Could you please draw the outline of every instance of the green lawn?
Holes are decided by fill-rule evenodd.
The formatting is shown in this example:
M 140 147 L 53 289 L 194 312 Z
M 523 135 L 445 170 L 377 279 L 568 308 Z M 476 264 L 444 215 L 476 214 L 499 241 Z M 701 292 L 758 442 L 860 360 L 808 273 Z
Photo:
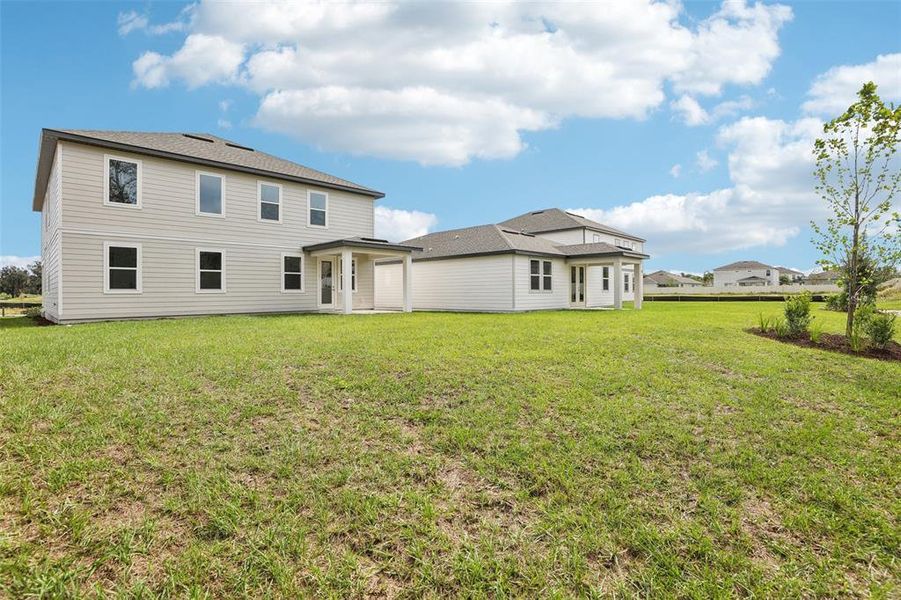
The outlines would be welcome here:
M 40 328 L 0 321 L 0 597 L 25 595 L 396 596 L 855 596 L 898 597 L 901 571 L 899 424 L 901 365 L 776 343 L 744 332 L 760 312 L 779 314 L 781 303 L 659 303 L 647 303 L 643 311 L 467 315 L 415 313 L 411 315 L 225 317 Z M 842 315 L 815 310 L 826 331 L 842 331 Z

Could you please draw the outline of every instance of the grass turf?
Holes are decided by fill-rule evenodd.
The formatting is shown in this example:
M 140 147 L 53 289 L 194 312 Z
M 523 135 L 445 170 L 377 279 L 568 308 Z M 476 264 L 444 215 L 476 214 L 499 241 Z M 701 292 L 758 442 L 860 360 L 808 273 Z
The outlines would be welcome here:
M 471 315 L 415 313 L 411 315 L 225 317 L 36 328 L 0 321 L 0 595 L 172 595 L 176 596 L 437 595 L 893 596 L 899 592 L 899 365 L 784 345 L 743 332 L 761 312 L 778 315 L 780 303 L 648 303 L 643 311 Z M 815 311 L 826 331 L 842 331 L 842 314 Z

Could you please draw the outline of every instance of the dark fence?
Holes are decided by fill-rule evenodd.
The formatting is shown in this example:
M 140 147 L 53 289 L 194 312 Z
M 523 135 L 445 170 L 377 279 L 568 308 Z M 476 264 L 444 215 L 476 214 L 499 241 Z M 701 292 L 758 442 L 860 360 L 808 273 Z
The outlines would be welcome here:
M 4 300 L 0 302 L 0 316 L 6 316 L 7 309 L 25 309 L 35 307 L 41 308 L 42 302 L 8 300 Z
M 784 301 L 786 296 L 777 294 L 755 295 L 751 294 L 747 295 L 736 294 L 722 295 L 711 295 L 707 296 L 699 295 L 682 295 L 674 294 L 672 295 L 647 295 L 643 297 L 645 302 L 653 301 L 702 302 L 755 301 Z M 815 302 L 824 302 L 829 294 L 811 294 L 811 300 Z

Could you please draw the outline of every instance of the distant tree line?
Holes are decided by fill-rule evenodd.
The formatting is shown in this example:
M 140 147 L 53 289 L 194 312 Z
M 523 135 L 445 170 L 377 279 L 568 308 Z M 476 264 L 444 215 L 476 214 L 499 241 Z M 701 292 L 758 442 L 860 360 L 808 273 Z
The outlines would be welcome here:
M 25 268 L 12 265 L 4 266 L 0 271 L 0 293 L 14 298 L 24 294 L 33 295 L 40 295 L 42 292 L 42 261 L 36 260 Z

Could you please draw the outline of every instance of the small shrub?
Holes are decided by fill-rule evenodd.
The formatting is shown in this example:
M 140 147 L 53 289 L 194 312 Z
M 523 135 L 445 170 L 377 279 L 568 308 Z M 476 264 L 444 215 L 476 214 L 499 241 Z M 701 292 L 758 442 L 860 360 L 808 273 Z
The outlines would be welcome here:
M 0 301 L 4 300 L 8 300 L 11 299 L 11 295 L 7 293 L 3 292 L 0 292 Z
M 29 318 L 36 319 L 41 316 L 41 307 L 29 307 L 24 310 L 23 313 L 24 316 Z
M 829 295 L 826 299 L 825 306 L 826 310 L 841 312 L 846 312 L 848 307 L 847 293 L 843 291 L 838 293 Z
M 884 313 L 874 313 L 862 324 L 872 346 L 879 349 L 885 349 L 893 338 L 895 325 L 895 315 Z
M 761 332 L 770 332 L 773 328 L 774 319 L 768 316 L 764 316 L 762 312 L 758 316 L 758 327 Z
M 807 331 L 811 321 L 810 310 L 811 297 L 810 293 L 805 291 L 804 293 L 786 298 L 784 313 L 786 326 L 788 335 L 797 336 Z
M 808 328 L 810 339 L 811 341 L 816 344 L 820 342 L 823 334 L 823 330 L 821 325 L 817 324 L 813 324 Z
M 860 352 L 866 348 L 866 332 L 868 327 L 868 323 L 875 313 L 875 307 L 871 304 L 863 304 L 857 307 L 849 341 L 850 348 L 856 352 Z
M 774 318 L 773 321 L 772 329 L 778 337 L 789 337 L 789 328 L 788 324 L 785 319 L 781 318 Z

